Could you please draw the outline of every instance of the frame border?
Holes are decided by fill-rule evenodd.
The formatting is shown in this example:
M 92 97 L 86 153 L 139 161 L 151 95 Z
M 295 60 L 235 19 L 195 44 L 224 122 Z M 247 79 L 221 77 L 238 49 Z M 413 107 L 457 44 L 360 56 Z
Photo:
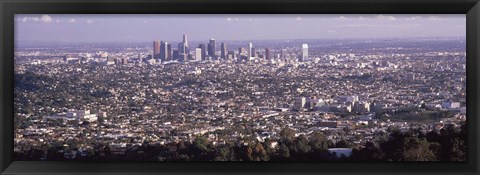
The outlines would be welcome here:
M 0 0 L 0 15 L 1 37 L 0 52 L 3 56 L 0 60 L 0 81 L 2 85 L 0 89 L 0 126 L 2 130 L 0 134 L 0 174 L 171 174 L 210 174 L 215 173 L 242 174 L 246 173 L 255 174 L 385 174 L 479 174 L 478 160 L 480 156 L 478 141 L 480 124 L 477 117 L 480 110 L 478 103 L 480 98 L 479 89 L 480 59 L 479 55 L 480 29 L 480 5 L 479 0 L 335 0 L 263 0 L 259 1 L 249 0 L 203 0 L 199 1 L 191 0 L 142 0 L 138 1 L 130 0 L 102 0 L 98 1 L 90 0 L 45 0 L 41 2 L 32 0 Z M 14 14 L 68 14 L 151 14 L 155 13 L 174 14 L 273 14 L 306 14 L 310 13 L 347 14 L 360 14 L 364 13 L 383 14 L 406 14 L 410 13 L 419 14 L 466 14 L 467 62 L 466 68 L 467 78 L 467 113 L 468 119 L 467 162 L 461 162 L 254 162 L 114 162 L 95 162 L 13 161 L 13 117 L 13 91 L 14 21 Z

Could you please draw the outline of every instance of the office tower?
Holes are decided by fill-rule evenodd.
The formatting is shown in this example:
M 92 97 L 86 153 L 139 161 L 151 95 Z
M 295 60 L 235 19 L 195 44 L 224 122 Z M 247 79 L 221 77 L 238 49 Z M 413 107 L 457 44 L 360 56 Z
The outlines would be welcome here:
M 253 44 L 251 42 L 248 44 L 247 53 L 247 59 L 250 60 L 252 56 L 252 50 Z
M 302 49 L 301 60 L 299 61 L 304 61 L 308 60 L 308 44 L 302 44 Z
M 221 44 L 221 58 L 226 59 L 227 50 L 226 45 L 223 41 Z
M 234 58 L 234 51 L 228 51 L 227 58 L 225 59 L 229 60 L 233 60 Z
M 256 56 L 256 52 L 255 48 L 252 48 L 252 53 L 251 51 L 252 55 L 251 55 L 254 59 Z
M 173 52 L 173 60 L 178 60 L 179 56 L 179 51 L 176 49 L 174 49 Z
M 280 59 L 285 59 L 286 57 L 286 53 L 285 49 L 281 49 Z
M 244 52 L 245 52 L 244 48 L 240 47 L 239 50 L 238 58 L 236 59 L 241 60 L 243 60 L 245 56 L 244 57 Z
M 167 57 L 168 53 L 168 45 L 167 47 L 168 43 L 167 42 L 161 41 L 160 50 L 160 55 L 159 59 L 163 60 L 162 61 L 162 62 L 166 61 L 168 56 Z
M 194 60 L 193 57 L 193 55 L 191 54 L 186 54 L 186 60 Z
M 216 57 L 216 52 L 215 54 L 216 48 L 215 39 L 211 38 L 213 39 L 210 39 L 208 51 L 209 56 L 211 56 L 214 60 Z
M 184 53 L 188 55 L 190 52 L 188 44 L 187 35 L 184 34 L 183 37 L 183 42 L 182 40 L 183 46 L 183 50 L 184 48 L 183 53 Z
M 271 49 L 267 48 L 265 50 L 265 58 L 266 60 L 270 60 L 271 58 L 270 50 Z
M 199 61 L 203 59 L 202 54 L 202 49 L 200 48 L 196 48 L 195 51 L 195 60 Z
M 171 44 L 167 43 L 167 60 L 169 60 L 167 61 L 172 60 L 173 56 Z
M 141 54 L 138 54 L 138 59 L 140 63 L 143 62 L 143 58 L 142 58 Z
M 209 57 L 210 57 L 211 53 L 210 54 L 211 49 L 211 46 L 209 42 L 207 45 L 207 57 Z M 209 58 L 205 58 L 207 59 Z
M 154 59 L 158 59 L 160 55 L 160 41 L 154 41 L 153 44 L 153 57 Z
M 179 53 L 186 53 L 186 51 L 184 43 L 183 42 L 178 44 L 178 49 Z
M 114 56 L 109 55 L 107 58 L 107 64 L 116 64 L 117 62 L 117 58 Z
M 179 53 L 178 55 L 179 59 L 178 60 L 179 62 L 183 62 L 187 61 L 187 54 L 183 53 Z
M 184 34 L 183 37 L 183 42 L 185 47 L 188 47 L 188 44 L 187 35 Z
M 206 60 L 207 51 L 206 48 L 205 44 L 199 44 L 199 48 L 200 48 L 202 53 L 201 54 L 201 60 Z

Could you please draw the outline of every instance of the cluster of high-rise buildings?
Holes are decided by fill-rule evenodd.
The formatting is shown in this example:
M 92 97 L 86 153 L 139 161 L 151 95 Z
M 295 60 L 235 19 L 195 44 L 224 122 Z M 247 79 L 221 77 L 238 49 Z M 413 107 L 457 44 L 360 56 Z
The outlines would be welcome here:
M 162 62 L 176 60 L 182 62 L 192 60 L 201 61 L 212 60 L 216 60 L 220 59 L 225 60 L 250 61 L 256 58 L 260 57 L 268 60 L 272 59 L 271 48 L 265 48 L 265 55 L 258 55 L 259 51 L 254 48 L 252 42 L 248 43 L 247 48 L 239 47 L 237 52 L 227 49 L 227 46 L 225 42 L 222 42 L 220 46 L 220 52 L 219 56 L 217 52 L 216 40 L 212 38 L 207 44 L 200 43 L 198 47 L 190 49 L 188 42 L 187 35 L 183 34 L 183 41 L 179 43 L 177 48 L 172 48 L 171 44 L 164 41 L 153 41 L 153 54 L 151 58 Z M 298 60 L 304 61 L 308 60 L 308 44 L 302 44 L 302 50 Z

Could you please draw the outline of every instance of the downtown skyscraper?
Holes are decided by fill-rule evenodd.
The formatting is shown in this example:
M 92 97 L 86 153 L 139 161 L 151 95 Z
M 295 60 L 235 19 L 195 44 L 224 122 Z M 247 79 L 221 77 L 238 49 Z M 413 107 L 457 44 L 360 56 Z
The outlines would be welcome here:
M 265 58 L 266 60 L 270 60 L 271 59 L 271 55 L 270 50 L 271 49 L 267 48 L 265 50 Z
M 304 61 L 308 60 L 308 44 L 302 44 L 301 60 L 299 61 Z
M 253 56 L 253 51 L 252 47 L 253 49 L 253 44 L 251 42 L 248 44 L 247 53 L 247 60 L 250 60 Z
M 216 46 L 215 39 L 211 38 L 213 39 L 210 39 L 210 41 L 208 45 L 209 46 L 208 49 L 208 54 L 211 58 L 212 56 L 212 59 L 216 59 L 216 55 L 215 50 L 216 52 Z
M 207 52 L 207 50 L 205 44 L 199 44 L 199 48 L 201 49 L 201 60 L 204 60 L 202 61 L 206 60 Z
M 159 59 L 160 55 L 160 41 L 153 41 L 153 55 L 152 55 L 154 59 Z
M 203 56 L 202 58 L 202 49 L 200 48 L 195 48 L 195 60 L 199 61 L 202 60 Z
M 167 61 L 168 57 L 168 43 L 163 41 L 161 41 L 160 48 L 159 59 L 163 60 L 161 61 L 164 62 L 162 61 Z
M 188 47 L 188 41 L 187 36 L 185 33 L 183 36 L 183 42 L 185 47 Z
M 223 59 L 226 59 L 227 58 L 226 54 L 227 56 L 227 48 L 225 42 L 222 42 L 221 45 L 221 53 L 220 57 Z
M 173 55 L 172 48 L 170 43 L 167 43 L 167 57 L 166 61 L 169 61 L 173 59 Z

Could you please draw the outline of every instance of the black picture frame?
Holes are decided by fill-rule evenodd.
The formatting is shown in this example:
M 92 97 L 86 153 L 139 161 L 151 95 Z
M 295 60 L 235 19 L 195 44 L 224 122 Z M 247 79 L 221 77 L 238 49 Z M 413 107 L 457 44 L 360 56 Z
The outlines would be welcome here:
M 0 96 L 0 126 L 1 130 L 0 141 L 0 171 L 2 175 L 19 174 L 247 174 L 397 174 L 479 174 L 479 128 L 480 124 L 477 117 L 480 109 L 478 104 L 480 97 L 478 84 L 480 69 L 479 54 L 480 44 L 480 4 L 478 0 L 256 0 L 122 0 L 45 0 L 41 1 L 27 0 L 0 0 L 1 47 Z M 467 78 L 467 104 L 468 146 L 466 162 L 80 162 L 30 161 L 13 161 L 13 96 L 14 14 L 162 14 L 172 14 L 321 14 L 466 14 L 467 28 L 467 62 L 466 66 Z

